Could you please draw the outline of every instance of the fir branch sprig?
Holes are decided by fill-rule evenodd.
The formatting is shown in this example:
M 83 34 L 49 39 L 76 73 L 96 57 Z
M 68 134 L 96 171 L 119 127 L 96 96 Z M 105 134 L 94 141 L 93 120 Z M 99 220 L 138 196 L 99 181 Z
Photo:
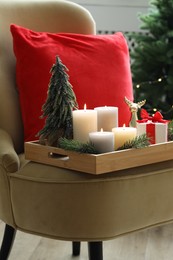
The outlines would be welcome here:
M 139 149 L 137 148 L 142 148 L 146 147 L 150 145 L 150 140 L 149 142 L 150 138 L 145 134 L 141 134 L 143 135 L 138 136 L 131 140 L 124 143 L 124 145 L 123 145 L 116 150 L 121 150 L 134 148 Z
M 168 125 L 168 141 L 173 141 L 173 120 L 171 120 Z
M 68 150 L 77 152 L 81 153 L 96 154 L 98 153 L 96 149 L 93 144 L 89 142 L 85 143 L 83 143 L 73 139 L 69 139 L 61 137 L 60 139 L 59 137 L 58 143 L 58 147 L 64 149 L 64 150 Z
M 89 142 L 85 143 L 83 143 L 73 139 L 68 139 L 60 137 L 58 141 L 58 147 L 63 149 L 65 150 L 76 151 L 74 152 L 93 154 L 99 154 L 99 152 L 98 152 L 93 144 Z M 150 145 L 150 141 L 149 143 L 150 138 L 145 134 L 144 134 L 137 137 L 132 140 L 127 142 L 122 146 L 117 149 L 118 150 L 122 150 L 134 148 L 142 148 L 146 147 Z

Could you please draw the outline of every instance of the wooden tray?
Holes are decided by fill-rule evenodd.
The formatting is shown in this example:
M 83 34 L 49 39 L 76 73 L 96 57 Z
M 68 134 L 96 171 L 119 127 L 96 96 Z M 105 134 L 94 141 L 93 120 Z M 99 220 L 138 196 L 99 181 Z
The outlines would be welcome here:
M 131 168 L 144 165 L 151 164 L 164 161 L 173 160 L 173 141 L 165 143 L 152 145 L 148 147 L 137 149 L 130 149 L 101 154 L 83 154 L 75 152 L 65 150 L 54 147 L 41 145 L 37 141 L 33 142 L 25 142 L 25 155 L 26 159 L 33 161 L 50 165 L 74 170 L 88 173 L 93 174 L 101 174 L 124 169 Z

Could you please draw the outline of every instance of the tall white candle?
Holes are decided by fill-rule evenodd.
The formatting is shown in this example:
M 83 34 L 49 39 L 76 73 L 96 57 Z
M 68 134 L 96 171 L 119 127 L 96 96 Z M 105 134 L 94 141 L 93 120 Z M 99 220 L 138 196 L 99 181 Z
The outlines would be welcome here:
M 125 142 L 130 141 L 136 137 L 137 133 L 137 132 L 136 128 L 132 127 L 128 127 L 122 126 L 124 127 L 117 127 L 112 129 L 112 131 L 114 134 L 114 149 L 117 150 L 117 148 L 121 147 Z
M 95 110 L 85 109 L 85 108 L 82 110 L 74 110 L 72 114 L 73 118 L 73 139 L 83 142 L 88 142 L 89 140 L 89 133 L 92 132 L 97 131 L 97 113 Z
M 112 131 L 112 128 L 117 127 L 118 127 L 118 107 L 104 106 L 106 107 L 98 107 L 94 108 L 97 112 L 97 118 L 98 130 L 99 132 L 101 128 L 102 129 L 105 131 Z
M 114 151 L 114 136 L 113 132 L 99 131 L 101 132 L 93 132 L 89 133 L 89 139 L 91 143 L 93 143 L 96 149 L 99 153 L 105 153 Z

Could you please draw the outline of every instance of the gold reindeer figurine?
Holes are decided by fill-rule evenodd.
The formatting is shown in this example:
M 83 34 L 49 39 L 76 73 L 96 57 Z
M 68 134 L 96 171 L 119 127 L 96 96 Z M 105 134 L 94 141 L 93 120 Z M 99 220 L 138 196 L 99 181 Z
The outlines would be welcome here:
M 137 103 L 135 103 L 131 101 L 125 97 L 125 99 L 124 97 L 126 103 L 129 107 L 131 112 L 131 118 L 129 124 L 129 126 L 134 127 L 136 127 L 136 121 L 138 120 L 138 116 L 137 115 L 138 109 L 140 109 L 146 102 L 146 100 L 141 101 Z

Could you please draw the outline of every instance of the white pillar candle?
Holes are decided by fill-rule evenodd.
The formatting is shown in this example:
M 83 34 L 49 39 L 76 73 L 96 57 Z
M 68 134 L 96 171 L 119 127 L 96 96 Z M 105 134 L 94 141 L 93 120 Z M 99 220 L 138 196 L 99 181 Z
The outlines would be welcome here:
M 112 129 L 112 131 L 114 134 L 114 149 L 116 150 L 123 145 L 124 145 L 125 142 L 130 141 L 136 137 L 137 133 L 137 132 L 136 128 L 132 127 L 128 127 L 122 126 L 124 127 L 117 127 Z
M 112 131 L 112 128 L 117 127 L 118 127 L 118 107 L 104 106 L 106 107 L 97 107 L 93 109 L 97 111 L 97 120 L 98 130 L 99 132 L 102 128 L 103 130 L 104 131 Z
M 91 143 L 93 143 L 96 149 L 99 153 L 105 153 L 114 151 L 114 136 L 113 132 L 99 131 L 101 132 L 93 132 L 89 133 L 89 139 Z
M 89 133 L 92 132 L 97 131 L 97 113 L 95 110 L 85 109 L 83 110 L 75 110 L 72 112 L 73 120 L 73 139 L 83 142 L 88 142 L 89 140 Z

